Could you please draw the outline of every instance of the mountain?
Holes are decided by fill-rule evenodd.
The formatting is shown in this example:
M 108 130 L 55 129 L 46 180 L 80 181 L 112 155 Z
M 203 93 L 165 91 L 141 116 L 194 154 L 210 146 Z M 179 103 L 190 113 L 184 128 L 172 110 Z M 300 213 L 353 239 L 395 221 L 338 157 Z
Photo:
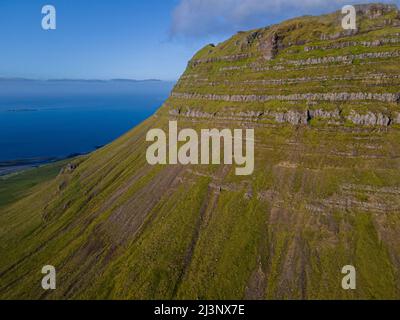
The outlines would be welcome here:
M 400 96 L 399 92 L 400 32 L 400 14 L 395 6 L 374 4 L 357 6 L 357 31 L 344 31 L 341 26 L 342 13 L 338 12 L 318 17 L 301 17 L 268 27 L 239 33 L 219 45 L 207 45 L 194 56 L 168 99 L 156 114 L 114 142 L 89 155 L 78 158 L 65 167 L 55 179 L 35 187 L 29 196 L 0 210 L 0 297 L 6 299 L 278 299 L 400 299 Z M 255 169 L 251 176 L 236 176 L 234 165 L 148 165 L 146 158 L 146 134 L 153 128 L 163 128 L 167 133 L 170 120 L 177 120 L 179 128 L 255 129 Z M 57 289 L 52 291 L 41 290 L 42 270 L 43 265 L 54 265 L 57 271 Z M 357 272 L 357 290 L 342 290 L 342 267 L 353 265 Z

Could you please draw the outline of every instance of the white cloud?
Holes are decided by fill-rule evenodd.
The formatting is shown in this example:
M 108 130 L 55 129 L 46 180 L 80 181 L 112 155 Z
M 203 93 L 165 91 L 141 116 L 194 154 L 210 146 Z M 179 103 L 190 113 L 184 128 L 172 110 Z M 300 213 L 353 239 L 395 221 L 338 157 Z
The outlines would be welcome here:
M 173 36 L 180 36 L 189 38 L 194 37 L 206 37 L 224 34 L 229 34 L 242 29 L 247 29 L 265 26 L 275 23 L 288 18 L 308 14 L 319 14 L 340 9 L 344 5 L 348 4 L 374 2 L 398 3 L 400 0 L 385 1 L 387 0 L 297 0 L 181 0 L 172 13 L 172 19 L 171 32 Z

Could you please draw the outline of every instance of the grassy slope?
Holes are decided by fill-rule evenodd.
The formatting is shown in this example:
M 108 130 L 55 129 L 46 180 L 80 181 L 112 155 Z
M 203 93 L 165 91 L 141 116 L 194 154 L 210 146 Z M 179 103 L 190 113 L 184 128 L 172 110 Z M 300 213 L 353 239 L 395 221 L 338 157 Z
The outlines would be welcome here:
M 69 160 L 65 160 L 31 169 L 1 177 L 0 178 L 0 207 L 3 207 L 19 200 L 29 195 L 32 188 L 40 184 L 55 178 L 63 167 L 64 167 Z
M 77 168 L 41 185 L 31 195 L 0 209 L 0 298 L 120 298 L 124 299 L 191 298 L 239 299 L 244 298 L 328 299 L 364 298 L 400 298 L 400 226 L 398 193 L 400 185 L 400 131 L 395 127 L 380 129 L 371 127 L 337 126 L 317 121 L 308 126 L 293 126 L 286 124 L 220 122 L 213 119 L 193 122 L 189 119 L 179 118 L 179 127 L 209 128 L 246 126 L 256 128 L 256 170 L 251 177 L 236 177 L 232 166 L 149 166 L 144 157 L 146 149 L 145 135 L 150 128 L 167 128 L 168 109 L 189 106 L 203 110 L 253 110 L 289 107 L 277 101 L 261 105 L 254 103 L 242 104 L 181 100 L 170 98 L 158 113 L 113 143 L 83 159 L 76 160 Z M 201 87 L 191 76 L 206 76 L 210 81 L 289 77 L 298 74 L 357 75 L 368 70 L 389 74 L 398 69 L 395 59 L 386 64 L 355 64 L 346 69 L 336 65 L 298 70 L 289 67 L 285 72 L 220 72 L 221 61 L 188 68 L 175 90 L 183 92 L 201 90 L 205 92 L 248 90 L 274 92 L 277 88 L 246 88 L 242 85 Z M 320 32 L 335 33 L 335 15 L 322 18 L 304 18 L 280 25 L 288 41 L 316 36 L 309 29 L 319 23 Z M 206 55 L 225 56 L 243 50 L 257 53 L 256 46 L 242 49 L 234 44 L 252 33 L 240 34 L 215 48 L 204 48 L 195 58 L 202 58 Z M 57 291 L 45 292 L 40 288 L 41 267 L 47 264 L 57 266 Z M 358 290 L 349 292 L 341 289 L 341 268 L 349 263 L 357 267 Z M 363 109 L 373 108 L 373 103 L 343 103 L 339 107 Z M 285 58 L 296 59 L 283 51 L 273 61 L 262 64 L 272 65 Z M 385 85 L 363 86 L 362 91 L 385 90 Z M 305 91 L 315 92 L 320 87 L 310 83 L 301 85 Z M 396 104 L 379 104 L 383 109 L 399 110 Z M 369 40 L 377 38 L 377 31 L 361 35 Z M 337 82 L 343 91 L 354 82 Z M 284 86 L 286 91 L 297 92 L 299 87 Z M 335 108 L 337 104 L 321 103 L 320 107 Z M 304 29 L 293 29 L 293 23 L 306 25 Z M 378 34 L 392 33 L 391 28 L 383 28 Z M 392 44 L 378 49 L 384 51 L 397 46 Z M 240 65 L 244 61 L 234 61 L 228 65 Z

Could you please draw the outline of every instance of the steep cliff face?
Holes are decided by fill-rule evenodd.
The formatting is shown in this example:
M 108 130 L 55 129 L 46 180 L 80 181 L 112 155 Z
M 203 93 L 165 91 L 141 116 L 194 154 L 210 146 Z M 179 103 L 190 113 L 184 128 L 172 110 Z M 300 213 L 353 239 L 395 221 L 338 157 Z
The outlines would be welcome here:
M 383 5 L 357 6 L 358 30 L 343 32 L 339 13 L 318 17 L 303 17 L 262 29 L 239 33 L 218 46 L 208 45 L 195 55 L 167 101 L 155 115 L 110 145 L 69 165 L 54 181 L 39 187 L 31 196 L 0 211 L 0 298 L 174 298 L 261 299 L 400 298 L 400 48 L 400 16 L 396 7 Z M 146 133 L 152 128 L 167 128 L 169 120 L 177 120 L 180 128 L 255 128 L 255 170 L 252 176 L 237 177 L 231 165 L 177 165 L 149 166 L 146 161 Z M 57 290 L 45 293 L 40 287 L 41 267 L 48 264 L 54 265 L 58 270 Z M 351 264 L 357 269 L 357 290 L 347 292 L 341 288 L 342 268 Z
M 400 95 L 398 91 L 399 78 L 398 67 L 400 35 L 399 31 L 400 21 L 398 11 L 393 5 L 357 5 L 358 29 L 346 31 L 342 29 L 340 20 L 342 16 L 338 13 L 320 17 L 310 17 L 294 19 L 281 24 L 249 32 L 241 32 L 219 46 L 207 46 L 196 55 L 189 64 L 188 69 L 178 83 L 168 103 L 173 113 L 176 106 L 183 111 L 207 113 L 207 110 L 218 111 L 216 116 L 235 116 L 232 110 L 243 108 L 261 115 L 254 119 L 260 122 L 270 119 L 280 123 L 284 120 L 293 124 L 309 124 L 314 118 L 329 123 L 380 126 L 385 127 L 398 124 Z M 333 116 L 318 111 L 333 110 Z M 297 116 L 293 117 L 287 114 L 296 112 Z M 224 104 L 218 102 L 229 102 Z

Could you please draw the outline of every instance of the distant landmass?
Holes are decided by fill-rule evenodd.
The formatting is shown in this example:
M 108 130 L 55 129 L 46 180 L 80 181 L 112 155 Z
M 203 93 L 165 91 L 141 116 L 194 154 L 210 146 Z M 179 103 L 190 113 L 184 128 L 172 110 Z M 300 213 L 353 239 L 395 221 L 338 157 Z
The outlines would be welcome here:
M 14 78 L 0 77 L 0 81 L 14 81 L 35 82 L 136 82 L 134 83 L 141 82 L 161 82 L 164 80 L 156 79 L 127 79 L 123 78 L 109 79 L 67 79 L 69 78 L 63 79 L 40 79 L 18 78 Z
M 157 79 L 125 79 L 127 78 L 104 79 L 42 79 L 14 78 L 0 77 L 0 97 L 6 97 L 6 106 L 2 106 L 0 100 L 0 109 L 35 109 L 41 105 L 32 105 L 35 101 L 34 97 L 47 97 L 53 99 L 54 103 L 54 97 L 61 97 L 69 100 L 74 96 L 83 96 L 104 95 L 109 94 L 120 97 L 123 95 L 144 95 L 168 91 L 174 86 L 175 81 L 165 81 Z M 21 101 L 18 106 L 9 105 L 9 102 L 16 102 Z
M 38 111 L 38 109 L 30 108 L 14 108 L 16 109 L 11 109 L 5 110 L 8 112 L 34 112 Z

